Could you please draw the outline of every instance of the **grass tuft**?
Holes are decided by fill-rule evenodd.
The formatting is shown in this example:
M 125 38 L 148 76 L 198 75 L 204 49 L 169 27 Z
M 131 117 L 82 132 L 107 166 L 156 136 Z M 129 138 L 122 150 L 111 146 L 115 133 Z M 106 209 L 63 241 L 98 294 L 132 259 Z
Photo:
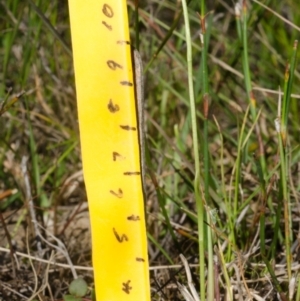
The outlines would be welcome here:
M 235 6 L 229 1 L 150 1 L 128 1 L 132 41 L 139 49 L 145 65 L 147 137 L 147 227 L 148 231 L 152 300 L 227 300 L 279 300 L 300 300 L 299 262 L 300 170 L 299 101 L 300 96 L 298 54 L 298 43 L 300 16 L 298 1 L 241 1 Z M 40 293 L 40 298 L 62 299 L 68 292 L 68 285 L 73 279 L 74 267 L 65 265 L 70 261 L 91 287 L 93 282 L 91 266 L 88 210 L 81 168 L 76 102 L 67 3 L 60 1 L 22 0 L 0 0 L 1 14 L 0 27 L 0 187 L 1 255 L 7 268 L 0 272 L 0 298 L 12 300 L 28 300 L 34 291 Z M 40 247 L 47 255 L 47 263 L 39 262 L 38 270 L 34 260 Z M 55 240 L 53 234 L 66 246 L 67 255 L 50 246 Z M 51 244 L 36 240 L 34 222 L 43 226 L 40 234 Z M 26 187 L 30 187 L 32 203 L 28 203 Z M 29 206 L 36 211 L 35 222 L 29 212 Z M 27 157 L 26 176 L 21 172 Z M 13 270 L 18 277 L 18 281 L 12 281 Z M 61 287 L 57 291 L 57 279 L 61 280 Z

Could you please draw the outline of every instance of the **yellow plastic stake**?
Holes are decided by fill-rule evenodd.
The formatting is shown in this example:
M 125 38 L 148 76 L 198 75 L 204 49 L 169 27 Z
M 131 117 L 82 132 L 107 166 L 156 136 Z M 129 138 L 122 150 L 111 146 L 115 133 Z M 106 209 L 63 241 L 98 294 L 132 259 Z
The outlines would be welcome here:
M 143 194 L 141 176 L 138 130 L 132 65 L 126 0 L 81 0 L 69 0 L 72 40 L 74 60 L 79 119 L 84 177 L 88 196 L 92 233 L 93 263 L 97 301 L 119 301 L 123 300 L 150 301 L 150 292 Z

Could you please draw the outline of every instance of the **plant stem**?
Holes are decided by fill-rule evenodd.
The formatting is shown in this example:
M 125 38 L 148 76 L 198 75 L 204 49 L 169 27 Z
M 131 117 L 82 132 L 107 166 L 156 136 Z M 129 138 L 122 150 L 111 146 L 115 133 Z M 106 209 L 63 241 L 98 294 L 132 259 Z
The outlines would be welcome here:
M 183 11 L 185 23 L 185 29 L 187 48 L 187 56 L 188 78 L 189 93 L 190 103 L 191 116 L 192 130 L 193 144 L 195 167 L 194 187 L 195 199 L 197 208 L 198 218 L 198 229 L 199 251 L 200 278 L 200 298 L 202 301 L 206 300 L 205 297 L 205 258 L 204 235 L 206 226 L 204 223 L 204 207 L 203 200 L 200 193 L 200 164 L 198 142 L 197 126 L 196 111 L 194 91 L 193 83 L 192 64 L 192 58 L 191 37 L 190 33 L 189 20 L 186 0 L 182 0 Z

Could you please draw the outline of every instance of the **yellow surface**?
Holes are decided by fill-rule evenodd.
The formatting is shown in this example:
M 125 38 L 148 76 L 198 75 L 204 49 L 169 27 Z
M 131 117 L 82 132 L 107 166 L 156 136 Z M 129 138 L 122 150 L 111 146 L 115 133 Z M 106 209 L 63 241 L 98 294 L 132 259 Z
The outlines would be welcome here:
M 150 299 L 150 293 L 144 208 L 140 166 L 140 157 L 139 150 L 133 75 L 129 39 L 127 9 L 126 0 L 103 1 L 95 0 L 69 0 L 72 40 L 81 142 L 84 176 L 88 197 L 92 231 L 93 261 L 97 301 L 128 300 L 142 301 Z

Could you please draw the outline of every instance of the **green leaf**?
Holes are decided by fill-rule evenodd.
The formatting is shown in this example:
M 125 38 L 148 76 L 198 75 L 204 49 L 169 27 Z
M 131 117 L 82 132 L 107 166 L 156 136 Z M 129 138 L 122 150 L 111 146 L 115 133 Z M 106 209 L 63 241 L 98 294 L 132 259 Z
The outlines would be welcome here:
M 66 301 L 82 301 L 82 298 L 73 296 L 74 295 L 65 295 L 64 297 L 63 295 L 63 300 Z
M 87 283 L 81 278 L 79 278 L 72 281 L 69 287 L 69 291 L 73 296 L 82 297 L 87 294 L 88 287 Z

